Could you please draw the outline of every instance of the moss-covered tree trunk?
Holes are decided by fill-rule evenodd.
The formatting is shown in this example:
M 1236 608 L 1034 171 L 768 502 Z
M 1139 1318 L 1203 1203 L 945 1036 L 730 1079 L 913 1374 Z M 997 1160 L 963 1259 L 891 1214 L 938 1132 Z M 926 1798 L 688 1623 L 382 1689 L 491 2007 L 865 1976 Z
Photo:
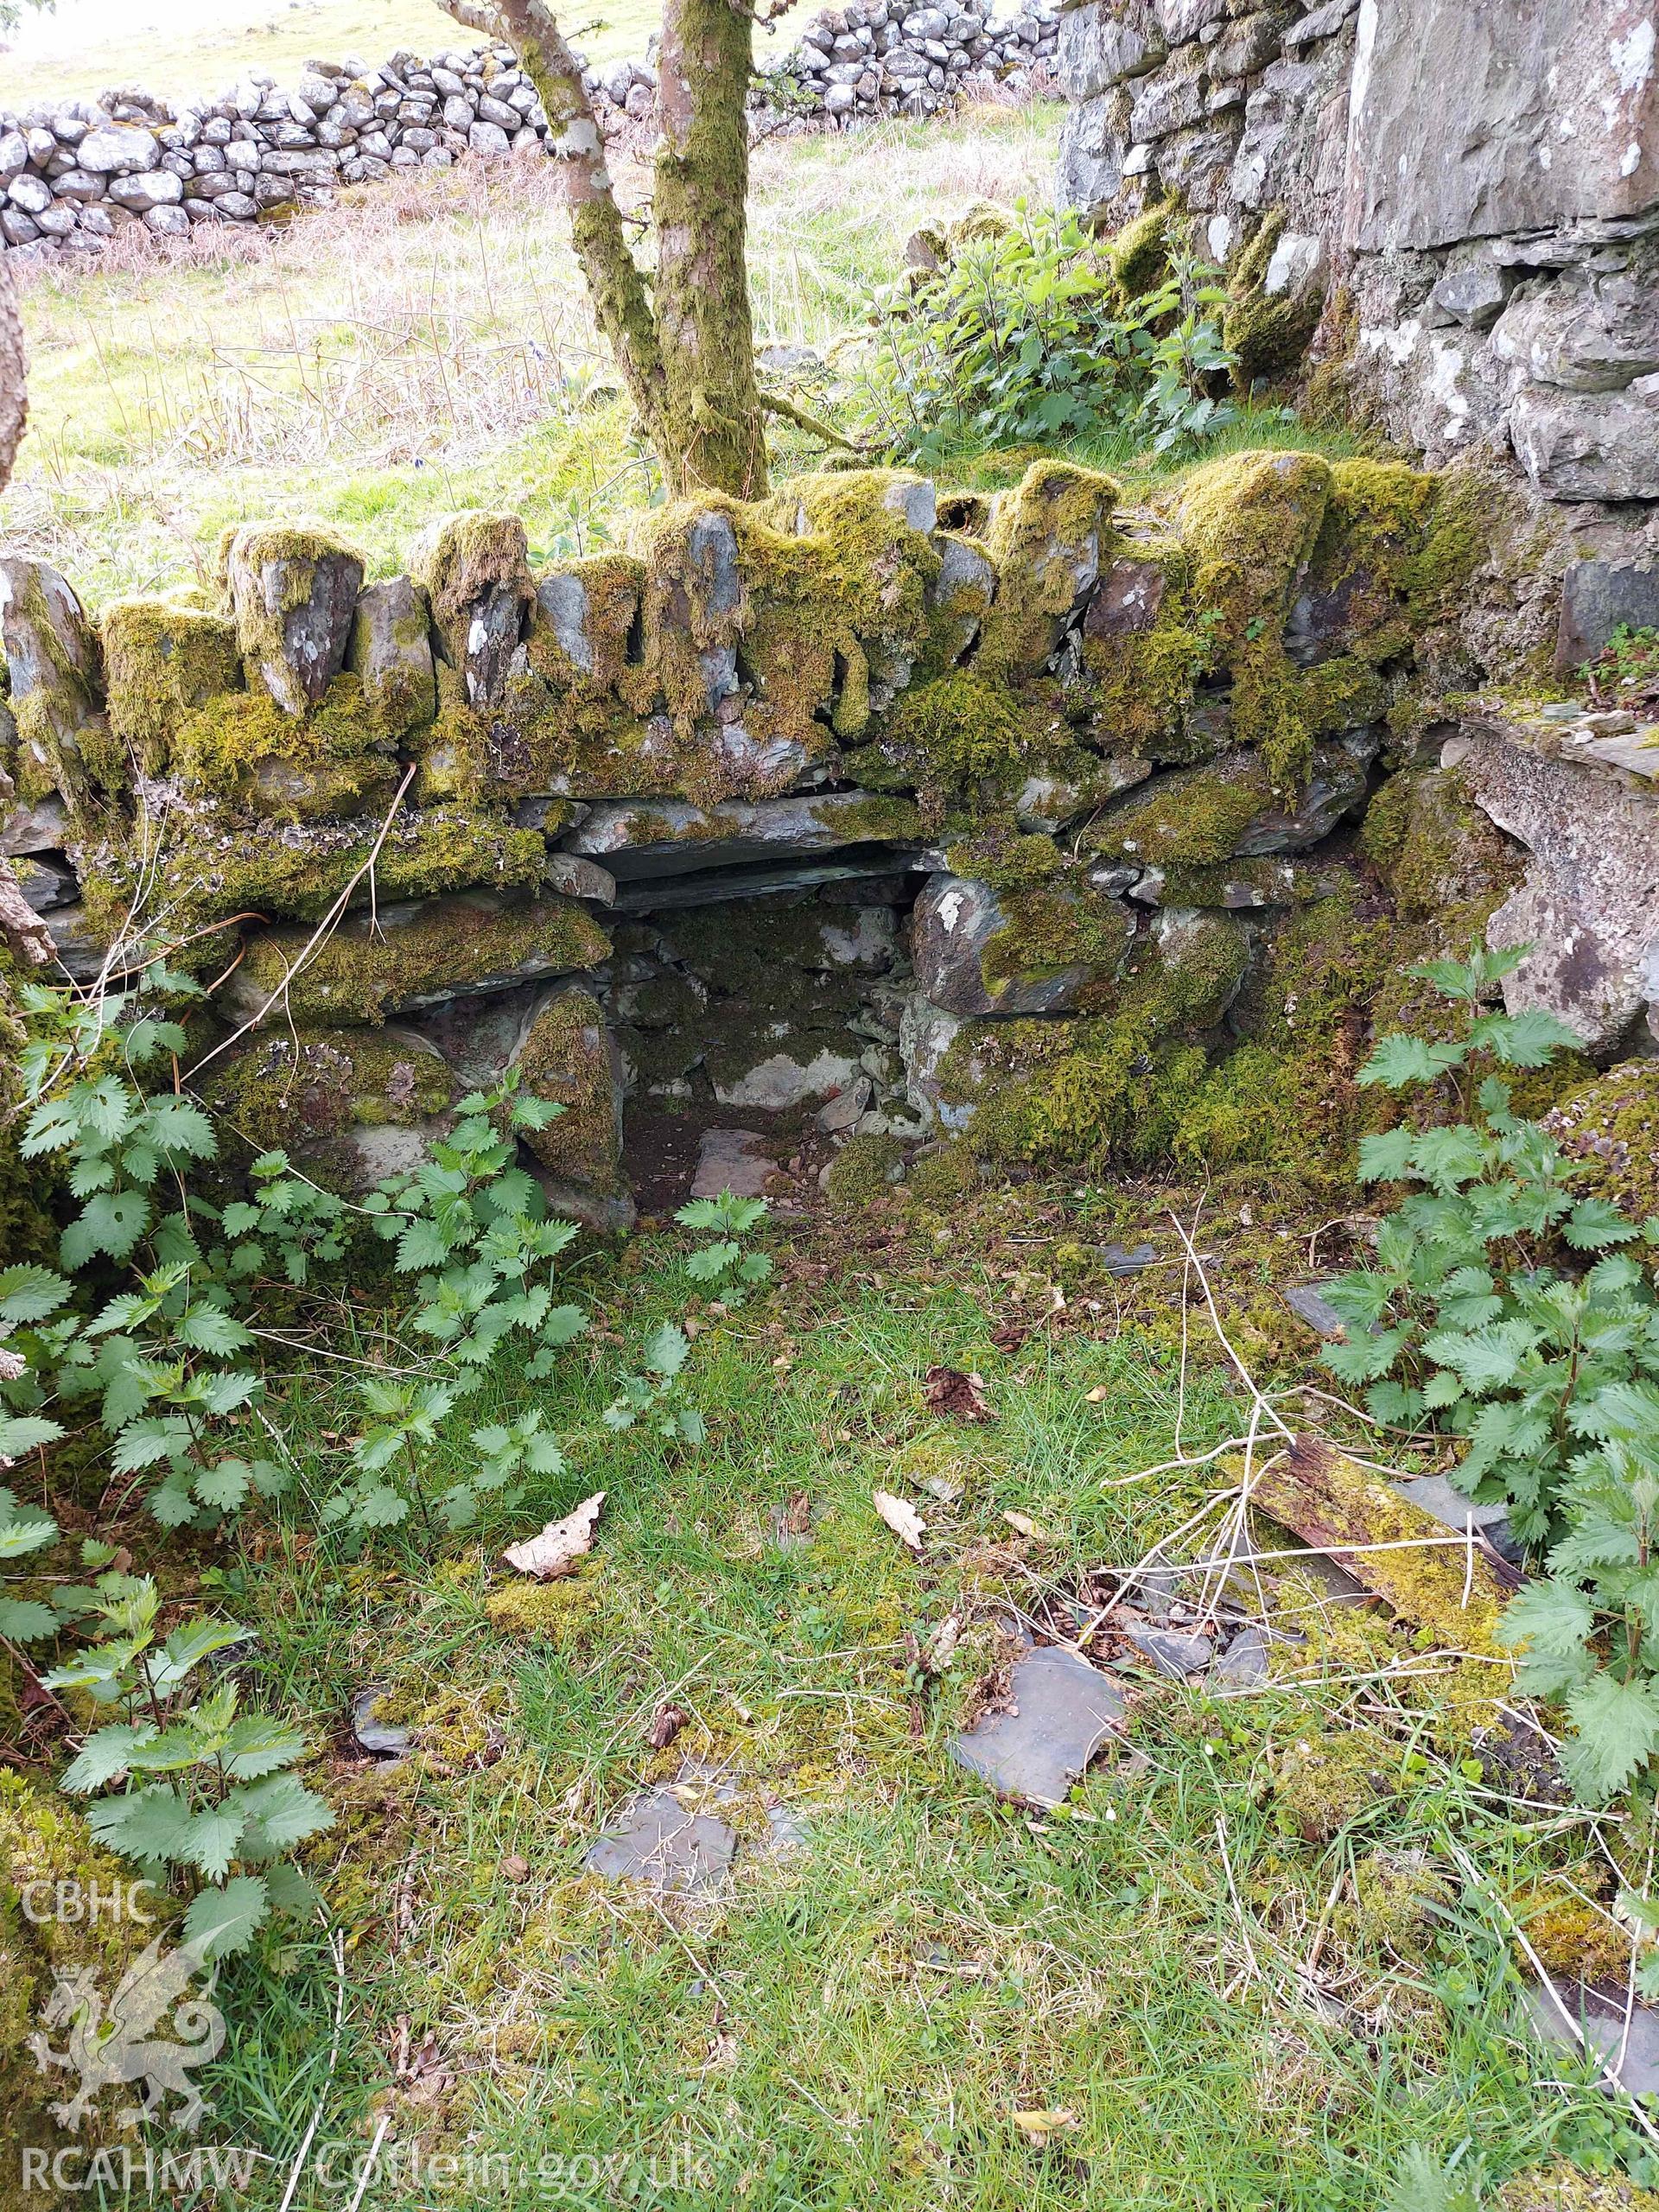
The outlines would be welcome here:
M 707 486 L 752 499 L 766 491 L 764 418 L 754 374 L 746 254 L 748 156 L 746 106 L 753 57 L 753 17 L 741 0 L 665 0 L 659 69 L 662 136 L 652 192 L 658 264 L 649 274 L 634 257 L 614 194 L 602 138 L 577 60 L 543 0 L 440 0 L 457 21 L 512 46 L 538 94 L 550 126 L 549 149 L 563 167 L 575 248 L 595 315 L 675 495 Z

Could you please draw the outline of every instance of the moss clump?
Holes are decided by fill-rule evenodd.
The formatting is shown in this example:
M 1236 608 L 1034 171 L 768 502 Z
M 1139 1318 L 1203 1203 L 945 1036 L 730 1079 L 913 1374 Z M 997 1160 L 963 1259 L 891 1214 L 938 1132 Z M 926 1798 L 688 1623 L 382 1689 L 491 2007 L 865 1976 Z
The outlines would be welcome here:
M 1174 202 L 1166 200 L 1154 204 L 1121 229 L 1111 240 L 1107 256 L 1113 277 L 1124 299 L 1132 299 L 1155 289 L 1163 281 L 1168 270 L 1169 226 L 1177 209 Z
M 1606 1198 L 1634 1222 L 1659 1218 L 1659 1059 L 1622 1063 L 1570 1093 L 1552 1109 L 1545 1123 L 1565 1153 L 1582 1163 L 1580 1186 L 1585 1193 Z
M 423 591 L 405 576 L 376 586 L 360 596 L 347 652 L 346 666 L 362 685 L 366 720 L 375 737 L 391 746 L 433 721 L 437 709 L 436 683 L 430 644 L 430 612 Z
M 1195 1040 L 1216 1025 L 1237 992 L 1248 965 L 1249 946 L 1243 931 L 1225 916 L 1166 912 L 1135 945 L 1115 986 L 1111 1012 L 1067 1020 L 1030 1020 L 963 1023 L 940 1062 L 937 1078 L 944 1102 L 973 1109 L 969 1134 L 976 1149 L 993 1158 L 1099 1160 L 1114 1155 L 1147 1157 L 1154 1117 L 1167 1131 L 1170 1102 L 1193 1088 L 1204 1068 L 1202 1052 L 1181 1065 L 1158 1049 L 1177 1039 Z
M 327 1136 L 352 1125 L 413 1124 L 443 1112 L 454 1099 L 455 1080 L 442 1057 L 423 1039 L 397 1029 L 283 1030 L 257 1034 L 245 1047 L 213 1063 L 201 1093 L 204 1103 L 255 1151 L 290 1147 L 297 1141 Z
M 1155 612 L 1150 623 L 1138 628 L 1112 627 L 1097 634 L 1094 609 L 1083 627 L 1082 650 L 1094 700 L 1092 740 L 1109 752 L 1138 753 L 1159 761 L 1186 757 L 1183 722 L 1198 683 L 1215 666 L 1218 615 L 1201 609 L 1192 592 L 1194 563 L 1186 548 L 1174 538 L 1136 541 L 1130 556 L 1138 567 L 1159 572 Z
M 906 1180 L 910 1197 L 920 1205 L 948 1210 L 955 1201 L 969 1197 L 980 1188 L 982 1179 L 980 1165 L 971 1145 L 959 1139 L 945 1143 L 912 1163 Z
M 50 1894 L 59 1883 L 77 1884 L 82 1895 L 113 1896 L 130 1878 L 132 1868 L 92 1843 L 85 1821 L 59 1799 L 34 1787 L 16 1773 L 0 1771 L 0 2085 L 12 2142 L 71 2152 L 76 2170 L 95 2145 L 134 2139 L 119 2130 L 116 2115 L 132 2102 L 131 2084 L 100 2094 L 79 2133 L 61 2133 L 48 2107 L 73 2088 L 73 2077 L 49 2076 L 28 2050 L 28 2036 L 39 2029 L 55 1977 L 86 1971 L 108 1999 L 151 1940 L 170 1941 L 168 1924 L 179 1909 L 159 1891 L 151 1891 L 145 1904 L 155 1925 L 106 1912 L 96 1917 L 32 1919 L 22 1911 L 22 1897 L 36 1883 Z M 10 2159 L 0 2202 L 18 2212 L 46 2201 L 24 2185 Z
M 1025 725 L 1017 707 L 1005 688 L 975 673 L 958 670 L 906 693 L 893 711 L 881 741 L 887 757 L 905 761 L 922 790 L 935 793 L 963 791 L 1017 763 L 1025 741 Z
M 1051 882 L 1000 894 L 1002 925 L 988 937 L 980 952 L 980 969 L 986 991 L 994 1001 L 1011 984 L 1033 984 L 1078 968 L 1093 971 L 1098 981 L 1094 991 L 1085 985 L 1079 1002 L 1087 1007 L 1092 996 L 1111 997 L 1111 980 L 1122 963 L 1135 934 L 1133 918 L 1122 903 L 1076 883 Z
M 1580 2171 L 1560 2158 L 1545 2167 L 1511 2178 L 1493 2199 L 1493 2212 L 1659 2212 L 1659 2192 L 1639 2187 L 1623 2174 L 1596 2176 Z
M 282 1002 L 297 1022 L 378 1024 L 399 1007 L 428 1003 L 458 992 L 595 966 L 608 955 L 607 934 L 583 908 L 561 899 L 543 898 L 512 904 L 480 892 L 381 912 L 378 926 L 353 915 L 322 944 L 288 983 Z M 238 978 L 239 998 L 259 1003 L 279 990 L 308 939 L 302 931 L 271 930 L 251 939 Z
M 906 1158 L 904 1147 L 896 1139 L 887 1135 L 867 1135 L 849 1137 L 830 1166 L 823 1184 L 829 1201 L 837 1211 L 855 1211 L 886 1194 L 901 1179 Z
M 1589 1982 L 1612 1980 L 1623 1984 L 1630 1967 L 1631 1931 L 1567 1887 L 1543 1883 L 1510 1899 L 1510 1911 L 1544 1966 L 1554 1976 Z M 1584 1868 L 1589 1889 L 1599 1887 L 1597 1869 Z M 1516 1966 L 1524 1966 L 1525 1955 L 1516 1945 Z
M 182 721 L 219 695 L 240 691 L 242 677 L 234 626 L 220 616 L 162 601 L 130 599 L 114 601 L 105 608 L 100 621 L 109 720 L 112 735 L 128 748 L 146 774 L 160 774 L 169 766 L 171 738 Z
M 289 715 L 263 689 L 224 693 L 177 721 L 172 734 L 169 766 L 188 792 L 216 798 L 275 819 L 292 821 L 353 813 L 391 796 L 397 761 L 366 709 L 360 678 L 344 673 L 334 679 L 322 701 L 302 715 Z
M 1193 592 L 1199 607 L 1216 618 L 1215 645 L 1233 673 L 1233 732 L 1237 741 L 1260 748 L 1274 791 L 1289 794 L 1305 785 L 1311 769 L 1315 732 L 1302 691 L 1283 648 L 1283 628 L 1293 591 L 1308 566 L 1323 524 L 1331 491 L 1332 470 L 1323 457 L 1312 454 L 1249 452 L 1219 460 L 1195 472 L 1181 490 L 1180 524 L 1195 560 Z
M 365 569 L 364 556 L 325 524 L 301 522 L 290 524 L 245 524 L 232 530 L 222 542 L 223 579 L 228 592 L 240 658 L 250 675 L 257 674 L 288 712 L 300 713 L 308 693 L 309 677 L 302 678 L 289 665 L 289 626 L 291 618 L 314 602 L 321 575 L 338 569 L 337 583 L 328 587 L 328 598 L 345 597 L 353 606 Z M 335 671 L 340 666 L 350 631 L 349 617 L 341 624 Z
M 524 1133 L 530 1149 L 553 1173 L 593 1190 L 611 1191 L 617 1187 L 621 1136 L 620 1097 L 602 1009 L 587 991 L 569 988 L 549 998 L 532 1016 L 516 1060 L 527 1090 L 563 1109 L 546 1128 Z
M 1085 849 L 1105 858 L 1155 865 L 1217 863 L 1229 859 L 1253 821 L 1271 806 L 1273 795 L 1265 763 L 1242 751 L 1214 766 L 1175 772 L 1157 780 L 1148 790 L 1120 801 L 1083 834 Z
M 979 829 L 970 836 L 952 841 L 946 852 L 946 864 L 950 873 L 963 879 L 984 882 L 1001 894 L 1037 889 L 1065 873 L 1067 865 L 1052 834 L 1021 834 L 1009 823 Z
M 1231 270 L 1222 325 L 1224 343 L 1236 357 L 1233 380 L 1245 392 L 1258 380 L 1274 380 L 1289 375 L 1298 367 L 1318 325 L 1324 305 L 1322 293 L 1312 288 L 1300 295 L 1269 295 L 1265 289 L 1268 265 L 1284 228 L 1284 212 L 1276 209 L 1267 217 Z
M 627 554 L 611 552 L 561 563 L 541 579 L 525 645 L 531 665 L 575 709 L 598 707 L 606 719 L 613 713 L 631 663 L 630 650 L 645 583 L 644 564 Z
M 1047 664 L 1058 641 L 1060 626 L 1093 586 L 1110 555 L 1112 516 L 1121 493 L 1118 483 L 1107 475 L 1055 460 L 1034 461 L 1015 490 L 997 495 L 986 541 L 999 576 L 997 594 L 984 620 L 976 665 L 989 677 L 1036 675 Z
M 1519 874 L 1518 855 L 1471 798 L 1459 770 L 1406 770 L 1390 779 L 1372 798 L 1361 828 L 1359 849 L 1384 879 L 1403 919 L 1421 922 L 1449 908 L 1507 891 Z
M 586 1649 L 603 1621 L 604 1609 L 597 1577 L 579 1572 L 546 1582 L 525 1579 L 493 1589 L 485 1599 L 485 1611 L 491 1624 L 505 1635 L 526 1642 L 548 1644 L 562 1652 L 577 1656 Z
M 1280 1759 L 1274 1778 L 1274 1806 L 1282 1826 L 1310 1843 L 1324 1844 L 1382 1800 L 1399 1793 L 1399 1752 L 1375 1731 L 1351 1729 L 1342 1734 L 1317 1741 L 1304 1738 L 1289 1747 Z

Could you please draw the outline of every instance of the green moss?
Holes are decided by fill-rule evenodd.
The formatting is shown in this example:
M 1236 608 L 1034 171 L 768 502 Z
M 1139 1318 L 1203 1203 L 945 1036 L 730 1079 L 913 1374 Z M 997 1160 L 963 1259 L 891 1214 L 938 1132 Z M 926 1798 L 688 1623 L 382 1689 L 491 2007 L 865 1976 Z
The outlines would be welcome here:
M 1267 767 L 1252 755 L 1240 753 L 1220 765 L 1173 772 L 1116 804 L 1083 834 L 1084 848 L 1105 858 L 1141 861 L 1149 865 L 1215 863 L 1227 860 L 1252 821 L 1272 804 L 1272 792 Z
M 1580 1186 L 1586 1193 L 1606 1198 L 1633 1221 L 1659 1218 L 1659 1060 L 1642 1060 L 1620 1064 L 1573 1090 L 1553 1108 L 1547 1124 L 1565 1153 L 1582 1163 Z
M 1154 204 L 1121 229 L 1111 240 L 1107 256 L 1113 277 L 1126 301 L 1154 290 L 1164 280 L 1168 270 L 1168 245 L 1171 220 L 1177 212 L 1174 201 L 1165 200 Z
M 945 1102 L 974 1107 L 969 1135 L 975 1148 L 994 1158 L 1098 1160 L 1131 1150 L 1139 1157 L 1148 1150 L 1147 1115 L 1157 1111 L 1164 1077 L 1175 1071 L 1166 1057 L 1154 1063 L 1155 1048 L 1179 1039 L 1194 1040 L 1217 1023 L 1238 988 L 1248 964 L 1249 945 L 1243 931 L 1225 916 L 1166 914 L 1135 945 L 1119 980 L 1111 1012 L 1069 1020 L 1021 1020 L 963 1024 L 939 1065 L 938 1081 Z M 1189 1091 L 1204 1058 L 1185 1065 L 1183 1080 Z
M 1284 213 L 1275 209 L 1267 217 L 1231 270 L 1222 325 L 1224 344 L 1237 357 L 1233 377 L 1238 390 L 1247 392 L 1258 379 L 1271 381 L 1287 377 L 1298 367 L 1318 325 L 1324 304 L 1321 293 L 1311 288 L 1303 296 L 1270 295 L 1264 289 L 1268 264 L 1284 228 Z
M 585 1650 L 601 1625 L 606 1610 L 597 1577 L 577 1573 L 546 1582 L 524 1579 L 501 1586 L 485 1599 L 485 1609 L 491 1624 L 503 1634 L 524 1642 L 549 1644 L 559 1651 L 577 1656 Z
M 315 707 L 299 715 L 286 714 L 264 687 L 224 693 L 176 721 L 171 738 L 169 766 L 189 792 L 219 798 L 265 817 L 290 821 L 355 812 L 391 796 L 397 760 L 366 709 L 359 677 L 342 673 Z
M 1026 725 L 1017 707 L 1005 688 L 974 672 L 958 670 L 904 694 L 891 715 L 881 742 L 887 757 L 905 762 L 920 786 L 935 793 L 963 791 L 1019 762 L 1026 740 Z
M 645 588 L 645 568 L 639 561 L 626 554 L 610 552 L 561 563 L 544 577 L 542 589 L 565 588 L 572 598 L 580 594 L 585 652 L 579 659 L 563 645 L 540 601 L 532 609 L 526 651 L 532 668 L 575 709 L 599 707 L 605 720 L 613 715 L 630 664 L 629 649 Z
M 1355 1729 L 1340 1735 L 1298 1740 L 1281 1755 L 1274 1777 L 1274 1799 L 1281 1824 L 1310 1843 L 1325 1843 L 1387 1797 L 1399 1792 L 1399 1752 L 1375 1730 Z
M 1408 922 L 1422 921 L 1445 910 L 1509 890 L 1520 874 L 1519 856 L 1470 796 L 1459 770 L 1406 770 L 1390 779 L 1372 798 L 1361 828 L 1359 847 L 1388 885 L 1401 916 Z
M 282 1029 L 256 1034 L 246 1046 L 213 1063 L 201 1090 L 203 1103 L 255 1151 L 292 1147 L 299 1141 L 327 1137 L 351 1126 L 410 1125 L 442 1113 L 454 1102 L 455 1082 L 445 1060 L 421 1038 L 392 1029 Z
M 1659 2192 L 1637 2186 L 1622 2173 L 1595 2175 L 1579 2170 L 1560 2158 L 1544 2168 L 1534 2169 L 1509 2181 L 1493 2200 L 1493 2212 L 1659 2212 Z M 1627 1939 L 1622 1974 L 1628 1970 L 1629 1943 Z
M 987 547 L 998 573 L 998 594 L 984 620 L 976 666 L 987 677 L 1005 678 L 1039 673 L 1054 652 L 1062 623 L 1109 562 L 1113 541 L 1110 525 L 1121 488 L 1112 477 L 1050 458 L 1032 463 L 1017 488 L 996 496 L 987 535 Z
M 605 960 L 610 947 L 606 933 L 584 909 L 563 899 L 545 898 L 508 904 L 490 894 L 472 893 L 425 902 L 417 907 L 381 912 L 378 929 L 365 918 L 353 915 L 321 944 L 288 985 L 284 1002 L 296 1022 L 377 1024 L 396 1007 L 492 982 L 583 969 Z M 250 940 L 242 969 L 243 988 L 266 995 L 276 992 L 309 939 L 305 932 L 273 929 Z
M 886 1194 L 899 1179 L 906 1156 L 903 1146 L 894 1137 L 881 1135 L 855 1135 L 849 1138 L 836 1154 L 827 1173 L 824 1188 L 830 1203 L 837 1211 L 855 1211 Z
M 113 736 L 130 750 L 147 775 L 163 773 L 169 764 L 171 739 L 181 722 L 217 696 L 240 690 L 242 674 L 234 626 L 221 617 L 166 601 L 133 599 L 113 601 L 105 608 L 100 621 L 109 721 Z
M 987 992 L 994 997 L 1012 983 L 1034 983 L 1077 967 L 1096 970 L 1100 984 L 1099 994 L 1084 988 L 1084 1004 L 1093 995 L 1110 995 L 1112 979 L 1127 953 L 1134 934 L 1133 920 L 1122 903 L 1097 893 L 1086 885 L 1055 882 L 1002 893 L 998 899 L 1004 923 L 987 938 L 980 955 L 981 973 Z
M 946 865 L 950 873 L 964 879 L 983 882 L 1000 893 L 1027 891 L 1046 885 L 1066 870 L 1066 862 L 1052 835 L 1020 833 L 1011 822 L 981 826 L 968 836 L 952 840 L 946 851 Z
M 346 666 L 362 684 L 366 720 L 374 737 L 391 746 L 432 721 L 437 709 L 436 685 L 430 646 L 430 611 L 421 587 L 402 579 L 408 590 L 408 604 L 391 622 L 391 641 L 396 651 L 378 665 L 371 665 L 371 628 L 360 605 L 348 646 Z
M 906 1178 L 906 1192 L 917 1204 L 948 1210 L 955 1201 L 969 1197 L 982 1186 L 981 1169 L 971 1144 L 963 1140 L 953 1140 L 914 1161 Z
M 518 1065 L 527 1090 L 563 1109 L 546 1128 L 525 1133 L 530 1150 L 554 1173 L 591 1190 L 607 1191 L 617 1189 L 620 1141 L 619 1097 L 603 1011 L 588 992 L 571 988 L 550 1000 L 535 1015 L 518 1052 Z

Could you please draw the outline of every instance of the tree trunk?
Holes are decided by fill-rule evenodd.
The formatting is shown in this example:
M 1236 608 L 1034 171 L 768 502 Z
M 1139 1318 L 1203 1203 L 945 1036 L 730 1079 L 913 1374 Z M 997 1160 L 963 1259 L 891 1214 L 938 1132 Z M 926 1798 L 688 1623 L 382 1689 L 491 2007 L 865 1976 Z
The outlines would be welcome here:
M 664 380 L 666 426 L 682 491 L 701 482 L 751 499 L 767 489 L 764 426 L 755 376 L 746 251 L 748 168 L 747 96 L 753 67 L 753 18 L 732 0 L 665 0 L 658 73 L 662 143 L 655 162 L 653 208 L 658 253 L 654 308 Z
M 22 327 L 14 285 L 3 251 L 0 249 L 0 493 L 9 481 L 22 435 L 27 415 L 25 355 Z M 0 855 L 0 940 L 26 965 L 43 965 L 55 957 L 55 948 L 45 925 L 26 904 L 9 861 Z M 0 760 L 0 816 L 14 793 L 3 760 Z
M 649 276 L 631 251 L 593 107 L 575 56 L 543 0 L 439 0 L 454 19 L 511 45 L 537 92 L 550 124 L 549 150 L 563 167 L 575 249 L 601 333 L 609 346 L 674 496 L 708 487 L 753 499 L 767 489 L 763 416 L 754 372 L 746 255 L 748 152 L 746 107 L 753 58 L 753 20 L 740 0 L 665 0 L 659 92 L 663 136 L 653 181 L 658 269 Z

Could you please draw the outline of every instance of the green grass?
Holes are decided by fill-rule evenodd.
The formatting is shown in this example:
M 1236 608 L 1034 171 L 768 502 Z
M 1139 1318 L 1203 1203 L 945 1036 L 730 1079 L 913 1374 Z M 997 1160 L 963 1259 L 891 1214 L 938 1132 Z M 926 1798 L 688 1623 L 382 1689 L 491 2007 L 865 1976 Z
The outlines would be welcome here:
M 552 1591 L 541 1639 L 505 1635 L 485 1610 L 505 1529 L 487 1529 L 436 1564 L 395 1541 L 353 1563 L 330 1557 L 302 1515 L 265 1541 L 240 1604 L 261 1629 L 260 1691 L 326 1734 L 363 1682 L 389 1684 L 388 1710 L 427 1730 L 420 1762 L 329 1782 L 343 1811 L 318 1860 L 346 1944 L 341 2059 L 325 2079 L 337 1980 L 323 1943 L 275 1936 L 222 1980 L 234 2051 L 215 2071 L 219 2138 L 258 2144 L 280 2179 L 319 2099 L 321 2139 L 357 2145 L 386 2113 L 393 2146 L 498 2161 L 462 2201 L 531 2206 L 554 2161 L 556 2202 L 665 2206 L 1070 2208 L 1376 2212 L 1408 2147 L 1478 2145 L 1499 2177 L 1561 2144 L 1597 2158 L 1621 2134 L 1603 2099 L 1531 2051 L 1503 1936 L 1445 1857 L 1452 1837 L 1511 1895 L 1579 1850 L 1506 1809 L 1433 1751 L 1434 1693 L 1356 1688 L 1348 1675 L 1405 1649 L 1378 1625 L 1292 1667 L 1301 1684 L 1224 1705 L 1140 1676 L 1128 1737 L 1051 1816 L 1002 1806 L 947 1758 L 947 1739 L 1014 1607 L 1036 1610 L 1081 1567 L 1138 1557 L 1192 1508 L 1198 1478 L 1121 1483 L 1171 1451 L 1179 1389 L 1168 1332 L 1087 1332 L 999 1352 L 991 1331 L 1009 1312 L 1008 1268 L 965 1254 L 941 1272 L 783 1286 L 698 1339 L 694 1373 L 712 1439 L 695 1459 L 601 1427 L 610 1355 L 578 1346 L 549 1388 L 573 1465 L 524 1503 L 519 1531 L 603 1485 L 609 1496 L 592 1560 Z M 735 1786 L 720 1811 L 747 1844 L 721 1899 L 668 1904 L 582 1873 L 582 1851 L 636 1787 L 671 1776 L 702 1760 Z M 603 1319 L 628 1340 L 686 1290 L 662 1238 L 588 1281 Z M 1383 1783 L 1341 1800 L 1308 1841 L 1287 1779 L 1306 1746 L 1358 1745 Z M 922 1376 L 941 1359 L 981 1372 L 999 1418 L 985 1427 L 950 1424 L 925 1408 Z M 1188 1449 L 1230 1433 L 1241 1418 L 1221 1369 L 1200 1358 L 1188 1379 Z M 1427 1911 L 1400 1921 L 1353 1902 L 1378 1869 L 1414 1869 L 1423 1852 L 1438 1885 Z M 951 1609 L 968 1621 L 956 1665 L 924 1700 L 906 1672 L 906 1631 L 923 1640 Z M 876 1483 L 918 1500 L 930 1525 L 923 1559 L 898 1545 L 869 1503 Z M 374 2185 L 387 2212 L 448 2201 L 403 2165 Z M 771 1516 L 803 1491 L 814 1508 L 810 1543 L 779 1549 Z M 809 1847 L 782 1859 L 760 1850 L 770 1804 L 798 1820 Z M 308 1404 L 283 1424 L 307 1472 L 327 1408 Z M 1012 2115 L 1059 2107 L 1076 2124 L 1033 2147 Z M 670 1751 L 646 1745 L 652 1714 L 671 1700 L 690 1716 Z M 1009 1509 L 1032 1516 L 1045 1536 L 999 1561 Z M 431 2036 L 428 2080 L 392 2080 L 394 2057 Z M 500 1377 L 462 1426 L 521 1402 Z M 1298 1979 L 1322 1924 L 1317 1971 Z
M 224 0 L 209 22 L 198 13 L 178 23 L 144 19 L 141 4 L 132 27 L 118 31 L 85 29 L 73 0 L 66 0 L 56 19 L 30 24 L 23 52 L 8 57 L 0 98 L 10 107 L 45 99 L 92 96 L 106 86 L 136 85 L 174 99 L 216 95 L 255 67 L 270 71 L 282 83 L 290 82 L 312 57 L 338 61 L 349 54 L 378 63 L 402 48 L 423 55 L 481 42 L 431 0 Z M 601 13 L 582 16 L 581 45 L 593 60 L 644 56 L 647 38 L 658 26 L 660 11 L 647 0 L 614 0 Z

